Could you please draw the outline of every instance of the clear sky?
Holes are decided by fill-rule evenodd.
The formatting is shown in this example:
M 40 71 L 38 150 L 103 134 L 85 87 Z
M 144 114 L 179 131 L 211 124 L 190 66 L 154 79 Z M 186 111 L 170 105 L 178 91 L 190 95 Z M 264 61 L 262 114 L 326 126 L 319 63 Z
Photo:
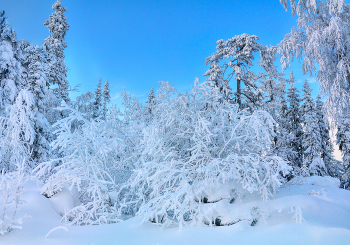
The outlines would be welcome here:
M 144 102 L 151 88 L 159 89 L 158 81 L 168 81 L 175 85 L 180 93 L 190 89 L 197 76 L 201 81 L 205 81 L 204 73 L 208 68 L 205 64 L 205 58 L 216 51 L 216 40 L 229 38 L 244 33 L 253 34 L 260 37 L 260 43 L 266 45 L 277 45 L 296 23 L 290 12 L 286 12 L 277 0 L 252 0 L 248 1 L 226 0 L 200 0 L 196 1 L 172 0 L 163 1 L 151 0 L 101 0 L 97 1 L 89 0 L 62 0 L 62 5 L 68 8 L 67 16 L 70 29 L 66 37 L 68 45 L 66 52 L 66 64 L 69 68 L 68 77 L 71 85 L 81 84 L 80 92 L 94 91 L 100 77 L 104 81 L 109 79 L 113 102 L 119 103 L 118 95 L 122 89 L 139 97 Z M 41 45 L 43 41 L 49 34 L 47 27 L 42 25 L 52 12 L 51 6 L 56 0 L 0 0 L 0 9 L 5 10 L 10 24 L 16 31 L 18 39 L 25 39 L 34 44 Z M 297 81 L 303 81 L 306 77 L 302 75 L 300 65 L 293 69 Z M 317 84 L 313 82 L 314 95 L 318 93 Z M 301 82 L 297 85 L 301 91 Z M 291 71 L 287 70 L 288 77 Z

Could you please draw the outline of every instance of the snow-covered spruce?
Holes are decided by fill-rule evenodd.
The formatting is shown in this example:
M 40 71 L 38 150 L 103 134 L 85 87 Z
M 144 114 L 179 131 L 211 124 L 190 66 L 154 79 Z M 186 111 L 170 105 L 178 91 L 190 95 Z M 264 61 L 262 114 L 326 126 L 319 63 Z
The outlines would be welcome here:
M 300 120 L 300 109 L 299 111 L 300 103 L 299 92 L 297 88 L 293 86 L 294 84 L 294 78 L 293 73 L 291 73 L 290 80 L 290 86 L 287 92 L 287 99 L 289 106 L 286 112 L 286 117 L 287 125 L 286 123 L 288 133 L 287 138 L 287 142 L 286 143 L 289 147 L 295 154 L 294 155 L 290 154 L 289 156 L 292 156 L 292 158 L 288 159 L 295 170 L 302 167 L 302 153 L 301 148 L 302 146 L 301 139 L 303 132 L 302 126 Z
M 226 214 L 216 211 L 216 202 L 226 198 L 228 202 L 233 202 L 246 192 L 259 192 L 265 201 L 274 194 L 283 181 L 281 174 L 287 174 L 291 168 L 281 158 L 270 154 L 273 120 L 269 114 L 263 111 L 257 111 L 247 117 L 244 111 L 238 112 L 238 106 L 225 101 L 218 102 L 211 94 L 210 87 L 207 83 L 199 84 L 197 80 L 190 94 L 177 94 L 171 99 L 170 95 L 174 93 L 173 87 L 166 83 L 161 83 L 161 88 L 158 92 L 158 103 L 154 108 L 156 118 L 151 125 L 144 129 L 141 144 L 143 148 L 138 162 L 140 166 L 124 187 L 126 194 L 120 205 L 120 209 L 124 215 L 132 215 L 136 212 L 147 220 L 166 226 L 173 224 L 181 226 L 188 225 L 210 225 L 214 224 L 229 225 L 220 221 Z M 223 188 L 228 191 L 217 195 L 217 191 Z
M 327 169 L 321 156 L 322 152 L 322 140 L 321 133 L 318 122 L 318 119 L 316 115 L 316 106 L 314 101 L 311 95 L 311 90 L 306 79 L 303 86 L 304 97 L 303 98 L 304 103 L 300 106 L 300 120 L 303 126 L 303 132 L 301 136 L 302 149 L 303 159 L 303 167 L 307 169 L 306 175 L 318 175 L 322 176 L 328 174 Z
M 16 40 L 16 36 L 14 30 L 8 25 L 7 20 L 5 16 L 5 11 L 0 11 L 0 116 L 5 116 L 7 115 L 6 111 L 7 107 L 13 104 L 19 92 L 24 86 L 24 82 L 21 76 L 23 69 L 20 62 L 24 59 L 21 51 L 19 42 Z
M 110 96 L 109 83 L 107 78 L 105 85 L 104 84 L 104 88 L 102 93 L 103 101 L 102 110 L 101 115 L 102 113 L 102 119 L 105 119 L 106 118 L 107 110 L 108 112 L 107 105 L 110 101 L 111 97 Z
M 344 114 L 339 120 L 339 125 L 337 129 L 336 137 L 337 139 L 337 143 L 339 146 L 339 150 L 341 151 L 342 157 L 342 164 L 344 169 L 342 178 L 344 183 L 344 188 L 349 188 L 350 186 L 350 119 L 348 118 L 348 114 Z
M 71 101 L 70 100 L 68 92 L 69 88 L 69 84 L 67 78 L 67 68 L 64 60 L 65 56 L 64 54 L 64 50 L 67 46 L 67 43 L 65 41 L 65 36 L 69 28 L 67 21 L 67 17 L 63 14 L 68 10 L 61 5 L 61 0 L 57 0 L 52 6 L 52 9 L 55 11 L 44 24 L 48 27 L 50 33 L 49 37 L 45 39 L 44 47 L 48 54 L 49 69 L 48 74 L 48 78 L 51 84 L 57 84 L 58 88 L 54 90 L 59 98 L 67 102 Z

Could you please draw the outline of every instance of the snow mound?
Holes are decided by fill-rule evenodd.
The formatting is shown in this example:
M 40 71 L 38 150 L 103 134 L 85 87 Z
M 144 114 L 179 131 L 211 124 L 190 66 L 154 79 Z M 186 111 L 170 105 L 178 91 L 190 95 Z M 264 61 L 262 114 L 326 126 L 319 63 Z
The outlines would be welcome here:
M 274 198 L 267 201 L 261 201 L 260 196 L 251 194 L 241 195 L 231 203 L 227 192 L 227 198 L 207 205 L 216 205 L 218 214 L 223 215 L 221 223 L 228 223 L 236 221 L 235 225 L 216 227 L 184 227 L 180 232 L 178 227 L 168 228 L 162 228 L 154 225 L 150 222 L 141 223 L 143 218 L 138 216 L 117 224 L 86 226 L 69 226 L 69 233 L 61 228 L 65 223 L 60 222 L 61 218 L 53 208 L 51 200 L 40 194 L 40 188 L 30 181 L 26 186 L 27 192 L 22 196 L 25 203 L 20 206 L 19 216 L 26 214 L 32 217 L 24 220 L 21 230 L 14 230 L 4 236 L 0 237 L 1 244 L 22 245 L 47 244 L 53 245 L 70 244 L 97 244 L 101 245 L 118 244 L 140 244 L 144 245 L 165 244 L 169 245 L 176 244 L 229 244 L 233 241 L 237 244 L 291 244 L 295 245 L 302 244 L 318 244 L 322 245 L 337 244 L 350 244 L 350 191 L 333 187 L 335 182 L 329 178 L 312 178 L 305 178 L 305 184 L 293 184 L 282 187 Z M 64 195 L 56 196 L 56 199 L 64 199 Z M 313 183 L 324 183 L 323 187 Z M 256 218 L 257 222 L 251 222 Z M 49 231 L 53 231 L 48 235 Z
M 315 185 L 320 186 L 329 187 L 333 187 L 337 188 L 340 186 L 340 182 L 339 179 L 328 176 L 323 176 L 325 177 L 319 176 L 312 176 L 310 177 L 298 177 L 294 178 L 291 182 L 293 184 Z
M 229 186 L 217 191 L 221 194 L 226 193 L 227 197 L 220 200 L 200 206 L 205 215 L 217 217 L 213 223 L 208 225 L 230 226 L 240 222 L 253 226 L 262 226 L 278 225 L 294 223 L 302 223 L 306 221 L 314 222 L 316 219 L 318 223 L 327 224 L 331 227 L 350 227 L 347 223 L 350 216 L 350 208 L 348 204 L 350 200 L 350 193 L 345 190 L 344 194 L 349 194 L 347 199 L 336 197 L 337 193 L 342 190 L 338 188 L 340 183 L 339 180 L 328 176 L 324 177 L 316 176 L 310 177 L 302 177 L 281 188 L 278 194 L 273 198 L 267 201 L 263 201 L 257 193 L 250 193 L 237 191 L 234 199 L 229 194 Z M 215 195 L 208 197 L 208 201 L 215 200 Z
M 62 216 L 68 211 L 81 204 L 80 200 L 79 199 L 79 194 L 77 189 L 76 188 L 72 188 L 72 190 L 69 190 L 69 188 L 65 187 L 62 190 L 50 198 L 49 199 L 51 202 L 54 209 L 58 214 Z

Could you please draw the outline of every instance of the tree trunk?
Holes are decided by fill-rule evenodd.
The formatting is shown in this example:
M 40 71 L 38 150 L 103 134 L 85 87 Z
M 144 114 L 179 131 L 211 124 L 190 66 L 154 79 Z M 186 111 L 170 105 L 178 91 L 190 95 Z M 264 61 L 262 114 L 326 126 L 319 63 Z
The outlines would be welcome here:
M 236 97 L 237 95 L 236 99 L 240 109 L 241 107 L 241 80 L 239 79 L 237 79 L 237 90 Z

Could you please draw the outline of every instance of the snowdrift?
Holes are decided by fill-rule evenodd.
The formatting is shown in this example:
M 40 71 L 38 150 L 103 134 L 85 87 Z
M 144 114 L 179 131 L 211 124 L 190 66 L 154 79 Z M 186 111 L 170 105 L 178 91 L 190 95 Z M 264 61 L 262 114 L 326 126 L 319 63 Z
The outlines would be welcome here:
M 339 183 L 335 178 L 314 176 L 306 178 L 300 178 L 282 187 L 274 198 L 268 201 L 262 201 L 258 195 L 245 195 L 231 204 L 225 199 L 215 203 L 218 212 L 221 216 L 223 224 L 234 224 L 229 226 L 184 227 L 180 231 L 178 227 L 162 228 L 149 222 L 142 222 L 143 217 L 136 217 L 116 224 L 92 226 L 73 226 L 67 227 L 68 231 L 62 228 L 55 229 L 45 238 L 49 231 L 60 226 L 64 226 L 64 221 L 60 222 L 61 216 L 54 210 L 61 210 L 58 206 L 67 204 L 67 194 L 58 196 L 53 201 L 40 195 L 40 188 L 30 181 L 25 187 L 28 191 L 22 196 L 26 203 L 20 206 L 19 216 L 30 215 L 31 219 L 26 217 L 21 230 L 17 229 L 1 237 L 1 244 L 17 245 L 46 244 L 130 244 L 227 244 L 233 243 L 242 244 L 350 244 L 350 191 L 337 188 Z M 256 221 L 251 225 L 255 217 Z

